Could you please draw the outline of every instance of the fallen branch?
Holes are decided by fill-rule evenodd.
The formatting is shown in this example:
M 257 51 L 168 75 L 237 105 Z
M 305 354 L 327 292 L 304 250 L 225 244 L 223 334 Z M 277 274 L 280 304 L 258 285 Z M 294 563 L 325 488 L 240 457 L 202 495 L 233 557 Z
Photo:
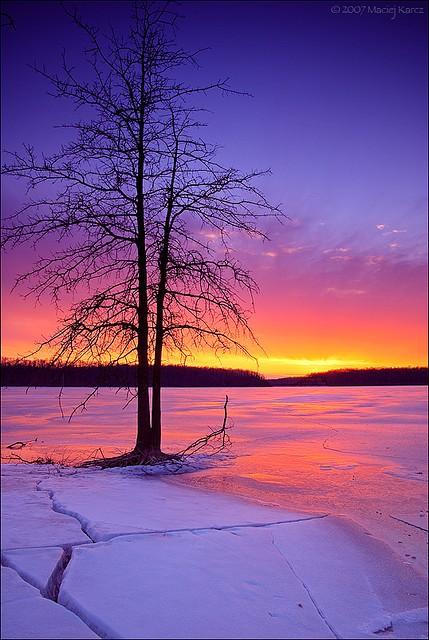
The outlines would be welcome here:
M 8 461 L 17 460 L 23 463 L 28 464 L 52 465 L 56 463 L 54 459 L 48 456 L 43 458 L 44 457 L 40 457 L 30 460 L 26 459 L 17 454 L 11 454 L 6 457 L 2 456 L 2 458 Z
M 202 449 L 208 447 L 212 449 L 212 454 L 217 453 L 231 445 L 231 441 L 228 433 L 227 418 L 228 418 L 227 409 L 229 398 L 226 394 L 224 406 L 224 417 L 222 426 L 217 430 L 211 430 L 211 432 L 205 436 L 201 437 L 192 443 L 187 447 L 176 455 L 182 458 L 188 455 L 191 455 L 196 453 Z
M 78 461 L 77 457 L 71 453 L 67 453 L 67 451 L 59 452 L 55 449 L 46 453 L 42 453 L 31 459 L 25 458 L 17 453 L 12 453 L 8 455 L 1 455 L 1 460 L 8 462 L 18 462 L 27 464 L 44 465 L 50 465 L 64 467 L 74 467 Z
M 37 442 L 38 438 L 37 437 L 33 440 L 27 441 L 17 441 L 6 446 L 6 448 L 11 449 L 21 449 L 33 442 Z

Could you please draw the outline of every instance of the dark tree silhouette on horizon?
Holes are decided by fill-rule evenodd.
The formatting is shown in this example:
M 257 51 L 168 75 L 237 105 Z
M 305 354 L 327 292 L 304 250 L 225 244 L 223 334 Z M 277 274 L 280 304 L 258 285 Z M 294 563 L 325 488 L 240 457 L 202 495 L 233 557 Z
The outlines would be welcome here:
M 197 63 L 195 55 L 175 45 L 175 15 L 167 5 L 146 2 L 134 4 L 127 37 L 111 32 L 102 36 L 75 12 L 69 15 L 90 41 L 85 60 L 91 67 L 91 79 L 82 78 L 64 56 L 60 73 L 49 73 L 44 67 L 36 70 L 48 80 L 55 97 L 72 100 L 82 118 L 63 126 L 75 136 L 49 157 L 25 144 L 22 152 L 13 152 L 3 168 L 4 174 L 26 181 L 31 195 L 27 203 L 6 222 L 3 229 L 3 245 L 10 248 L 22 243 L 42 246 L 45 238 L 57 239 L 56 252 L 39 259 L 28 272 L 17 278 L 36 297 L 49 294 L 56 304 L 65 293 L 76 292 L 81 297 L 62 318 L 56 332 L 38 346 L 53 349 L 52 362 L 71 364 L 82 361 L 119 363 L 137 362 L 137 433 L 134 451 L 122 457 L 121 463 L 140 464 L 161 460 L 161 364 L 165 352 L 180 352 L 185 362 L 194 349 L 206 348 L 221 352 L 234 348 L 249 355 L 246 339 L 255 339 L 249 325 L 249 312 L 257 286 L 248 269 L 235 256 L 232 242 L 236 233 L 263 239 L 265 235 L 259 224 L 262 217 L 282 215 L 279 207 L 270 203 L 256 184 L 263 171 L 242 172 L 219 163 L 217 149 L 201 137 L 203 110 L 199 104 L 210 91 L 232 92 L 225 80 L 194 88 L 182 80 L 184 67 Z M 152 403 L 149 394 L 149 366 L 153 377 Z

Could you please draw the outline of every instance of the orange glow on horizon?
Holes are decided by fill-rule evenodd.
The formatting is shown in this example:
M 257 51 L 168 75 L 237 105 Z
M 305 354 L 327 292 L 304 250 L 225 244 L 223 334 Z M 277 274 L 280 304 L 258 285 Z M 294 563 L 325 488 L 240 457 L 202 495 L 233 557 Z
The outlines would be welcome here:
M 425 277 L 420 267 L 409 273 L 403 270 L 389 273 L 383 282 L 366 294 L 337 296 L 331 292 L 312 293 L 310 287 L 314 285 L 314 279 L 303 276 L 279 284 L 272 273 L 262 277 L 261 293 L 256 302 L 256 311 L 251 325 L 264 351 L 247 342 L 246 347 L 256 356 L 255 360 L 236 353 L 220 354 L 197 352 L 186 361 L 187 365 L 246 369 L 258 372 L 268 377 L 296 376 L 333 369 L 383 367 L 427 366 L 428 339 L 427 334 L 427 313 L 425 292 Z M 3 292 L 2 355 L 9 358 L 22 357 L 34 351 L 36 343 L 55 330 L 57 319 L 54 307 L 46 301 L 34 307 L 32 299 L 22 299 L 16 294 Z M 180 363 L 180 354 L 165 354 L 165 361 L 172 364 Z M 49 358 L 49 353 L 45 350 L 33 358 Z
M 187 365 L 192 366 L 250 370 L 257 372 L 267 377 L 299 376 L 331 370 L 352 368 L 354 369 L 380 367 L 394 367 L 427 366 L 427 361 L 423 358 L 412 359 L 405 354 L 403 358 L 392 359 L 387 352 L 385 357 L 377 360 L 358 358 L 354 355 L 342 354 L 338 357 L 334 356 L 318 358 L 314 357 L 296 357 L 263 355 L 253 359 L 240 354 L 221 354 L 217 357 L 214 353 L 206 352 L 196 352 L 194 356 L 186 361 Z M 10 342 L 2 351 L 3 357 L 13 358 L 31 353 L 34 348 L 28 341 L 21 342 Z M 164 360 L 164 364 L 184 364 L 179 355 L 171 355 Z M 45 349 L 28 359 L 49 359 L 49 350 Z

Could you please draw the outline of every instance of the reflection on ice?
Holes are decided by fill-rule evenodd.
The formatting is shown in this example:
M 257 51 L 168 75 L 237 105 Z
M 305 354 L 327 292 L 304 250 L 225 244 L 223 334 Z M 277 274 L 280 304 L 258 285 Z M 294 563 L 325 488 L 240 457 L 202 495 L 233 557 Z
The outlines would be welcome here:
M 164 449 L 176 451 L 220 422 L 224 397 L 228 392 L 234 456 L 217 466 L 176 477 L 175 481 L 233 493 L 258 501 L 296 510 L 321 511 L 350 516 L 387 542 L 408 561 L 421 568 L 426 544 L 425 533 L 391 518 L 389 514 L 408 514 L 409 518 L 417 517 L 426 504 L 425 481 L 427 477 L 426 449 L 427 437 L 426 419 L 427 389 L 422 387 L 374 387 L 318 388 L 245 388 L 165 389 L 163 393 L 165 411 L 164 424 Z M 100 447 L 105 455 L 128 449 L 133 445 L 135 430 L 135 404 L 121 410 L 126 401 L 125 391 L 101 389 L 84 414 L 78 415 L 69 423 L 60 416 L 57 389 L 9 389 L 4 390 L 3 445 L 19 440 L 31 440 L 38 436 L 38 442 L 20 452 L 25 458 L 47 453 L 74 458 L 87 456 Z M 89 390 L 69 388 L 64 391 L 62 402 L 67 415 Z

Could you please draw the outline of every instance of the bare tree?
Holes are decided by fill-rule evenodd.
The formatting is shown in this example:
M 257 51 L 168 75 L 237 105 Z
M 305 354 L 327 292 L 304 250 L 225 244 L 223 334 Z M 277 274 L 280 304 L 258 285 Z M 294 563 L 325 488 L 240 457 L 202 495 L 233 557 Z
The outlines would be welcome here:
M 249 312 L 257 286 L 249 272 L 236 258 L 232 244 L 237 233 L 264 239 L 264 232 L 258 225 L 262 217 L 281 214 L 278 207 L 271 205 L 257 186 L 257 178 L 265 172 L 253 171 L 246 173 L 221 165 L 217 159 L 217 148 L 202 140 L 200 98 L 212 91 L 231 92 L 226 80 L 196 88 L 179 79 L 187 65 L 196 64 L 196 56 L 175 46 L 175 16 L 167 6 L 138 2 L 133 9 L 130 32 L 122 37 L 113 30 L 102 36 L 75 12 L 70 17 L 87 36 L 90 44 L 85 56 L 91 72 L 82 78 L 63 56 L 61 72 L 52 74 L 42 67 L 36 70 L 48 79 L 56 97 L 70 99 L 82 113 L 82 119 L 63 126 L 76 135 L 51 156 L 39 155 L 29 146 L 14 154 L 3 169 L 4 173 L 27 181 L 31 198 L 5 223 L 3 241 L 5 247 L 25 243 L 42 246 L 45 238 L 57 238 L 57 252 L 39 259 L 29 272 L 18 277 L 36 297 L 49 294 L 56 304 L 65 292 L 78 291 L 80 299 L 61 320 L 58 330 L 37 348 L 51 347 L 54 362 L 72 363 L 82 361 L 137 362 L 137 436 L 134 450 L 121 459 L 121 463 L 141 464 L 162 459 L 161 444 L 161 364 L 165 352 L 180 352 L 184 359 L 196 349 L 207 348 L 222 352 L 233 349 L 249 354 L 242 337 L 254 338 L 249 325 Z M 150 367 L 153 373 L 152 404 L 149 397 Z

